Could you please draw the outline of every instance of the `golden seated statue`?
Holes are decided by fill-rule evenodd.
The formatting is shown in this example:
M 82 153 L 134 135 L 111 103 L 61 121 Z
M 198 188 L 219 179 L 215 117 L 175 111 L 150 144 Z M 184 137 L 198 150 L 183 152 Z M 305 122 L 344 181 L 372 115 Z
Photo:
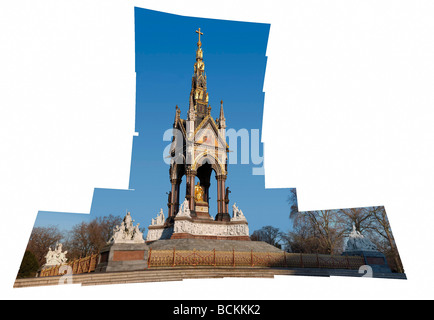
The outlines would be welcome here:
M 202 186 L 201 187 L 198 181 L 196 185 L 195 184 L 195 189 L 194 198 L 197 203 L 205 203 L 204 196 L 204 190 Z

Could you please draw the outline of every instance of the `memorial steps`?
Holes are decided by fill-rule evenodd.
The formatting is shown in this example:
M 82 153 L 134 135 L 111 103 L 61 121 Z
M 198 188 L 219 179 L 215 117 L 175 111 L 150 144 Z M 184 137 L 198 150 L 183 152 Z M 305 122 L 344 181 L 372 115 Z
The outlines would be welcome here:
M 149 269 L 141 271 L 81 274 L 72 276 L 72 284 L 80 284 L 84 286 L 110 284 L 120 284 L 150 282 L 175 281 L 181 281 L 185 279 L 207 279 L 232 277 L 253 278 L 274 278 L 275 275 L 290 275 L 297 274 L 297 271 L 285 269 L 253 268 L 209 267 L 190 267 L 186 268 L 181 268 Z M 60 276 L 25 279 L 17 279 L 14 285 L 15 288 L 37 286 L 58 285 L 60 281 L 67 283 L 67 279 Z M 317 273 L 319 275 L 326 276 L 326 274 Z
M 137 283 L 154 282 L 179 281 L 190 279 L 207 279 L 230 278 L 273 278 L 276 276 L 288 275 L 311 276 L 319 276 L 323 277 L 338 276 L 361 277 L 362 275 L 356 270 L 301 268 L 259 268 L 205 267 L 189 267 L 187 268 L 158 268 L 139 271 L 122 272 L 81 274 L 72 276 L 72 284 L 80 284 L 83 286 L 120 284 Z M 69 285 L 67 276 L 55 276 L 51 277 L 19 279 L 15 281 L 14 288 L 57 285 L 65 283 Z M 374 274 L 373 278 L 405 279 L 405 275 L 392 273 Z

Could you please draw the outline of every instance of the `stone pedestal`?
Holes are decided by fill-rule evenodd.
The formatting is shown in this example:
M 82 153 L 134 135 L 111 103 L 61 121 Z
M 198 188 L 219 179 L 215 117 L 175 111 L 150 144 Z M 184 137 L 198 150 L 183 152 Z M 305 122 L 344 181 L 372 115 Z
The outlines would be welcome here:
M 232 221 L 226 222 L 202 219 L 193 219 L 190 217 L 175 217 L 173 226 L 169 227 L 159 226 L 149 226 L 146 242 L 151 243 L 158 240 L 179 239 L 204 239 L 227 240 L 239 240 L 250 241 L 249 230 L 248 225 L 246 221 Z
M 362 256 L 364 259 L 366 265 L 369 265 L 374 273 L 390 273 L 391 271 L 390 267 L 388 265 L 385 255 L 378 251 L 351 250 L 353 251 L 346 251 L 341 255 L 354 256 Z
M 154 241 L 157 240 L 161 240 L 170 239 L 173 233 L 173 226 L 169 227 L 165 227 L 164 225 L 159 226 L 155 226 L 151 225 L 148 228 L 148 234 L 147 232 L 146 242 Z
M 210 217 L 209 212 L 209 207 L 208 203 L 204 202 L 197 202 L 195 205 L 195 209 L 196 217 L 197 219 L 214 220 Z
M 233 216 L 227 221 L 216 221 L 209 216 L 208 209 L 208 203 L 204 202 L 197 202 L 195 206 L 196 210 L 195 212 L 190 211 L 187 198 L 182 204 L 180 210 L 170 223 L 156 223 L 154 218 L 149 228 L 145 242 L 150 243 L 158 240 L 177 239 L 204 239 L 227 240 L 239 240 L 250 241 L 249 230 L 247 221 L 242 211 L 234 203 L 233 208 Z M 198 216 L 200 212 L 202 215 Z
M 120 243 L 108 245 L 101 250 L 99 263 L 96 268 L 95 272 L 105 272 L 128 271 L 144 270 L 147 266 L 148 255 L 149 247 L 144 243 Z

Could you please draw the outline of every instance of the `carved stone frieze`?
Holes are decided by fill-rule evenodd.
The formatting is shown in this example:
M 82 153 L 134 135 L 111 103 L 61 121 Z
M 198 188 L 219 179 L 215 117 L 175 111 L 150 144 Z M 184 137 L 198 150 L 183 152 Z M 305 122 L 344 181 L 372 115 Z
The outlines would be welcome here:
M 173 227 L 168 228 L 164 228 L 162 227 L 160 228 L 149 228 L 148 231 L 146 239 L 146 242 L 160 240 L 170 239 L 173 233 Z
M 249 236 L 249 229 L 247 223 L 233 224 L 218 224 L 214 222 L 206 223 L 201 222 L 197 222 L 190 220 L 186 219 L 184 220 L 175 220 L 174 229 L 174 233 L 185 233 L 197 236 L 219 236 L 223 237 L 232 236 Z

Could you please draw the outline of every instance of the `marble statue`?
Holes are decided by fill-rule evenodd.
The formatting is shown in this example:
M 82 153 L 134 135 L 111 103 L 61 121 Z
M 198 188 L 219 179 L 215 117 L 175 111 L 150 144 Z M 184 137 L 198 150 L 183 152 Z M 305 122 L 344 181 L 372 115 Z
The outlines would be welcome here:
M 45 257 L 46 261 L 45 265 L 48 266 L 60 265 L 66 263 L 67 259 L 66 257 L 67 251 L 63 252 L 62 251 L 62 244 L 60 243 L 56 243 L 56 248 L 57 249 L 53 250 L 49 246 L 49 250 Z
M 346 243 L 344 247 L 344 252 L 355 251 L 378 251 L 378 249 L 375 244 L 374 244 L 368 239 L 363 236 L 360 232 L 356 230 L 355 226 L 353 223 L 353 228 L 351 234 L 350 232 L 348 240 Z
M 243 213 L 236 205 L 236 203 L 234 203 L 233 207 L 232 205 L 233 211 L 233 218 L 232 216 L 231 221 L 245 221 L 246 219 Z
M 196 202 L 204 202 L 204 191 L 202 185 L 201 187 L 199 182 L 197 182 L 197 184 L 195 186 L 195 192 L 194 197 Z
M 177 215 L 179 217 L 191 217 L 191 212 L 189 208 L 189 203 L 187 199 L 186 198 L 182 204 L 181 203 L 180 209 Z
M 130 212 L 127 213 L 122 222 L 120 226 L 116 226 L 113 230 L 113 234 L 111 238 L 108 242 L 108 244 L 125 243 L 144 243 L 143 234 L 139 229 L 139 222 L 135 227 L 133 224 L 134 221 L 131 216 Z
M 369 270 L 364 268 L 368 267 L 373 273 L 389 273 L 392 271 L 388 265 L 387 260 L 384 254 L 378 250 L 375 244 L 368 239 L 363 236 L 360 232 L 356 230 L 354 223 L 353 228 L 344 247 L 342 255 L 355 256 L 362 256 L 365 262 L 365 265 L 360 267 L 359 271 L 362 270 Z
M 161 208 L 159 213 L 156 218 L 152 219 L 151 224 L 152 225 L 164 225 L 165 220 L 165 216 L 162 208 Z

